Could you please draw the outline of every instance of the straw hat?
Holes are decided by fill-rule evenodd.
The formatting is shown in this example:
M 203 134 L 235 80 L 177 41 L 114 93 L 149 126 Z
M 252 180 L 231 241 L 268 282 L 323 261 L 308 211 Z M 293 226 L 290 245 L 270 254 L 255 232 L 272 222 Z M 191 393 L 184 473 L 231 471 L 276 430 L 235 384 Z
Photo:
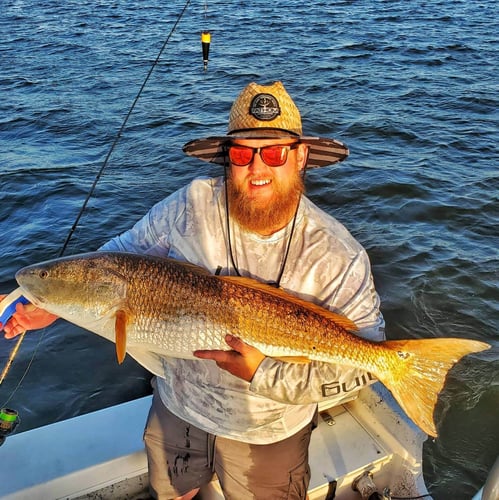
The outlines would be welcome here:
M 303 136 L 300 112 L 280 81 L 276 81 L 272 85 L 264 86 L 252 82 L 242 91 L 234 102 L 230 112 L 227 136 L 214 136 L 191 141 L 183 146 L 183 150 L 187 155 L 196 157 L 204 161 L 225 165 L 227 158 L 224 146 L 234 139 L 241 138 L 263 139 L 276 138 L 294 138 L 309 146 L 309 153 L 307 167 L 312 168 L 320 167 L 336 163 L 345 159 L 349 153 L 348 148 L 342 143 L 334 139 L 315 137 Z

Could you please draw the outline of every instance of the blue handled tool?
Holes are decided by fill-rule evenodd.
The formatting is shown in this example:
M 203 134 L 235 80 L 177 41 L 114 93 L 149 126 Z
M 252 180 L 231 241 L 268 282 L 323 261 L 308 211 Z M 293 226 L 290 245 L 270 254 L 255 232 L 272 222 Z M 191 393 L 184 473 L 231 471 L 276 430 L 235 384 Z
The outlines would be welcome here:
M 23 296 L 20 288 L 17 288 L 4 298 L 0 303 L 0 324 L 5 325 L 15 312 L 17 303 L 21 303 L 26 304 L 30 302 Z M 18 351 L 26 332 L 22 332 L 18 337 L 18 339 L 9 357 L 5 366 L 0 374 L 0 385 L 2 384 Z
M 0 322 L 3 326 L 7 323 L 14 313 L 16 309 L 16 304 L 21 303 L 26 304 L 30 302 L 23 296 L 20 288 L 17 288 L 4 298 L 0 303 Z

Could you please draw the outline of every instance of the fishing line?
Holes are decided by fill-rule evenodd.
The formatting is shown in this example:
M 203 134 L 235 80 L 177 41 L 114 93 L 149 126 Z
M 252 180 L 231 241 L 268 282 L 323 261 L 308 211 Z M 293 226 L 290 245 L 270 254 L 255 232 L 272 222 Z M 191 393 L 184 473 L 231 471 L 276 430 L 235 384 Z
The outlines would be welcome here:
M 98 172 L 95 177 L 90 189 L 72 226 L 69 231 L 67 236 L 59 253 L 58 258 L 63 256 L 86 208 L 105 169 L 109 162 L 109 160 L 120 139 L 128 121 L 140 97 L 161 57 L 178 25 L 189 5 L 191 0 L 187 0 L 170 31 L 151 66 L 119 129 L 113 142 Z M 35 348 L 26 368 L 17 385 L 11 393 L 3 406 L 5 406 L 12 398 L 20 386 L 30 369 L 42 340 L 47 330 L 44 328 L 41 333 L 37 344 Z M 24 338 L 24 334 L 20 334 L 22 335 L 16 344 L 9 358 L 5 367 L 2 371 L 2 380 L 5 378 L 14 358 L 18 351 L 21 343 Z
M 28 373 L 34 360 L 37 351 L 45 332 L 45 328 L 43 333 L 40 337 L 33 354 L 30 359 L 27 366 L 19 380 L 16 386 L 11 393 L 6 401 L 2 404 L 2 408 L 6 407 L 17 391 L 21 385 Z M 6 365 L 2 373 L 3 378 L 5 378 L 15 356 L 26 333 L 26 331 L 21 334 L 21 338 L 17 343 L 10 356 L 9 360 Z
M 153 71 L 160 60 L 161 56 L 176 28 L 183 16 L 191 0 L 187 0 L 184 6 L 166 39 L 163 44 L 157 56 L 147 74 L 145 79 L 140 88 L 132 104 L 127 113 L 117 134 L 102 165 L 95 178 L 93 183 L 71 228 L 60 252 L 59 257 L 63 256 L 68 245 L 74 233 L 90 199 L 93 194 L 97 184 L 104 171 L 115 148 L 121 137 L 127 123 Z

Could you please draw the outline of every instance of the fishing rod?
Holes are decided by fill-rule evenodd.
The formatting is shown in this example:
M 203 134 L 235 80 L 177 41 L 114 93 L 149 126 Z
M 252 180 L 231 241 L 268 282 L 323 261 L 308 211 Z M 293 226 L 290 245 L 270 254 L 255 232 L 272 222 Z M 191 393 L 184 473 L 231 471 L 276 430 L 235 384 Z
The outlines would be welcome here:
M 89 201 L 93 194 L 103 172 L 106 167 L 113 152 L 120 139 L 128 121 L 142 93 L 145 88 L 167 45 L 176 28 L 190 3 L 190 0 L 187 0 L 183 8 L 161 48 L 156 58 L 153 62 L 146 76 L 121 125 L 101 167 L 96 176 L 93 183 L 71 228 L 63 245 L 59 254 L 59 258 L 63 256 L 68 245 L 76 229 Z
M 176 29 L 192 0 L 186 0 L 171 29 L 160 49 L 123 120 L 121 125 L 99 170 L 96 175 L 90 188 L 59 252 L 58 257 L 63 257 L 75 232 L 100 179 L 110 159 L 141 96 L 151 76 Z M 31 366 L 45 333 L 45 328 L 41 334 L 30 360 L 19 382 L 0 409 L 0 445 L 5 441 L 5 436 L 13 432 L 19 421 L 17 411 L 5 408 L 20 386 Z M 16 289 L 0 302 L 0 321 L 3 325 L 8 321 L 14 312 L 18 303 L 27 304 L 28 300 L 22 296 L 20 289 Z M 0 375 L 0 386 L 6 377 L 9 370 L 24 338 L 26 332 L 22 332 L 19 337 Z M 207 70 L 210 43 L 211 37 L 209 31 L 203 31 L 201 36 L 204 70 Z M 205 0 L 205 19 L 207 14 L 207 5 Z

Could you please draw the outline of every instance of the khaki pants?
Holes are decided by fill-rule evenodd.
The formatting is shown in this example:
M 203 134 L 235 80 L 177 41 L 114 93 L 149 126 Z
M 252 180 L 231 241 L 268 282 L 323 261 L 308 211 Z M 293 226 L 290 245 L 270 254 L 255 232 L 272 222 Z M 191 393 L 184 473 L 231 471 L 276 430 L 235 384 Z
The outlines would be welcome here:
M 257 500 L 280 499 L 305 499 L 310 478 L 310 471 L 308 463 L 308 449 L 311 433 L 315 426 L 315 422 L 310 422 L 296 434 L 284 440 L 266 445 L 254 445 L 211 435 L 180 419 L 167 410 L 155 392 L 146 426 L 144 437 L 148 460 L 151 494 L 159 500 L 167 500 L 186 493 L 191 490 L 207 484 L 216 472 L 225 497 L 230 500 L 253 499 Z

